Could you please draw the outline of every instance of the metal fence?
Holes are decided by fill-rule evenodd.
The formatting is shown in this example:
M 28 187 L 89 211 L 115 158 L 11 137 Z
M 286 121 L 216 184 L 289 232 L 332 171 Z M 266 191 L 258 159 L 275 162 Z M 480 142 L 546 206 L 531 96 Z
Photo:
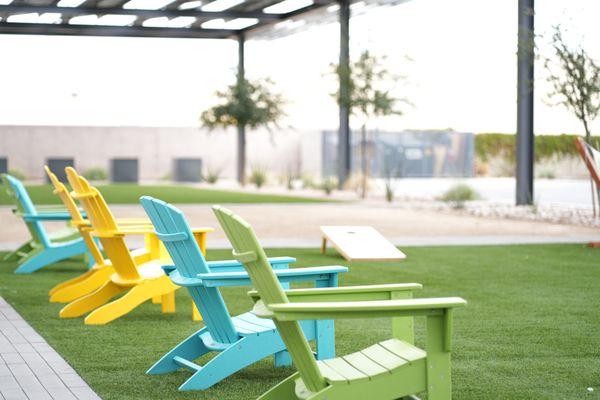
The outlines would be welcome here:
M 474 135 L 470 133 L 447 131 L 412 131 L 394 132 L 368 131 L 364 144 L 359 131 L 353 131 L 351 137 L 351 169 L 353 173 L 361 172 L 363 157 L 367 162 L 369 175 L 373 177 L 470 177 L 474 175 Z M 337 176 L 338 140 L 338 131 L 324 131 L 322 138 L 323 142 L 322 153 L 323 176 Z

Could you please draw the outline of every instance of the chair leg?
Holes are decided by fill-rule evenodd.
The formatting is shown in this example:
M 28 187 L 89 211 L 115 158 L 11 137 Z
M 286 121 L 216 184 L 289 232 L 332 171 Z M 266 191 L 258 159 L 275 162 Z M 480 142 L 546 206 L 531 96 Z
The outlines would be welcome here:
M 175 292 L 173 291 L 171 292 L 166 294 L 162 296 L 161 297 L 161 305 L 162 313 L 175 313 L 176 309 L 175 302 Z
M 105 266 L 100 268 L 91 270 L 74 279 L 62 283 L 54 287 L 50 293 L 50 302 L 70 302 L 95 291 L 109 281 L 111 275 L 115 272 L 113 266 Z
M 32 240 L 28 240 L 30 241 L 26 242 L 20 246 L 15 250 L 11 252 L 6 254 L 3 258 L 3 262 L 4 261 L 10 262 L 17 261 L 23 256 L 20 254 L 27 254 L 34 250 L 33 242 Z
M 68 304 L 62 308 L 59 314 L 60 318 L 68 318 L 79 317 L 101 306 L 109 301 L 117 295 L 127 290 L 128 288 L 114 284 L 113 282 L 109 281 L 99 289 Z
M 162 374 L 172 372 L 177 370 L 181 367 L 173 361 L 174 357 L 179 357 L 191 361 L 195 360 L 205 354 L 209 353 L 211 350 L 206 347 L 200 337 L 201 334 L 206 333 L 208 328 L 204 327 L 184 340 L 167 353 L 146 372 L 148 374 Z
M 26 261 L 19 266 L 14 272 L 18 274 L 26 274 L 34 272 L 48 265 L 82 254 L 86 251 L 85 244 L 82 240 L 73 244 L 62 246 L 53 247 L 32 252 L 26 257 Z
M 197 372 L 188 379 L 184 384 L 179 387 L 179 390 L 203 390 L 207 389 L 236 372 L 244 368 L 285 348 L 284 344 L 277 332 L 270 332 L 259 335 L 247 336 L 234 343 L 229 347 L 218 354 L 207 363 Z
M 143 282 L 130 288 L 127 293 L 115 300 L 96 309 L 87 316 L 84 321 L 88 325 L 103 325 L 121 317 L 134 309 L 141 304 L 151 299 L 156 296 L 161 296 L 178 289 L 170 280 L 167 276 Z
M 281 382 L 259 397 L 257 400 L 297 400 L 297 396 L 295 394 L 295 381 L 301 376 L 296 372 Z

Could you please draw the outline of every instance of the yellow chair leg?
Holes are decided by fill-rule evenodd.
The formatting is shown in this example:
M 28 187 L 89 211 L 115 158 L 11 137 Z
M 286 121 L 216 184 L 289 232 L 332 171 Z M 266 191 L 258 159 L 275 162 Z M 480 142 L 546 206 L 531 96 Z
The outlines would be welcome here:
M 78 317 L 103 305 L 112 299 L 112 298 L 126 290 L 128 288 L 119 286 L 110 281 L 109 281 L 99 289 L 68 304 L 62 308 L 59 314 L 60 318 L 69 318 Z
M 169 293 L 162 296 L 162 313 L 175 313 L 176 308 L 175 301 L 175 293 L 174 291 Z
M 106 266 L 99 269 L 91 270 L 80 277 L 83 279 L 79 279 L 66 286 L 64 286 L 53 292 L 50 298 L 50 302 L 56 302 L 67 303 L 89 294 L 95 291 L 109 281 L 111 275 L 115 272 L 113 266 Z
M 51 296 L 56 292 L 64 288 L 79 282 L 85 279 L 93 274 L 94 270 L 95 269 L 90 269 L 84 273 L 73 278 L 60 283 L 51 288 L 48 294 Z
M 202 317 L 194 302 L 192 300 L 192 320 L 198 322 L 202 321 Z
M 155 297 L 164 295 L 177 289 L 178 287 L 174 285 L 166 275 L 164 277 L 142 282 L 137 285 L 130 288 L 125 287 L 123 290 L 129 290 L 124 295 L 117 299 L 96 309 L 87 316 L 84 321 L 86 325 L 102 325 L 110 322 L 128 313 L 141 304 Z

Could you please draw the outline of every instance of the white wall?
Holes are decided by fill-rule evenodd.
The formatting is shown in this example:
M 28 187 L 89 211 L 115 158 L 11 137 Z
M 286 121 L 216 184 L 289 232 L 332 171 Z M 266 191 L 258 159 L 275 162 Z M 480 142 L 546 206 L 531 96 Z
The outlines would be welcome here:
M 108 171 L 111 158 L 139 158 L 139 175 L 142 180 L 161 179 L 171 172 L 174 158 L 201 158 L 205 168 L 222 169 L 222 178 L 234 178 L 236 169 L 236 130 L 210 132 L 196 128 L 165 127 L 161 128 L 147 127 L 15 126 L 0 126 L 0 157 L 8 157 L 9 169 L 18 169 L 31 179 L 43 179 L 43 166 L 48 158 L 74 158 L 76 167 L 81 171 L 94 167 L 102 167 Z M 315 176 L 320 176 L 321 158 L 321 132 L 303 132 L 285 129 L 270 133 L 266 131 L 248 131 L 247 138 L 248 174 L 254 165 L 266 169 L 275 178 L 287 172 L 307 172 Z

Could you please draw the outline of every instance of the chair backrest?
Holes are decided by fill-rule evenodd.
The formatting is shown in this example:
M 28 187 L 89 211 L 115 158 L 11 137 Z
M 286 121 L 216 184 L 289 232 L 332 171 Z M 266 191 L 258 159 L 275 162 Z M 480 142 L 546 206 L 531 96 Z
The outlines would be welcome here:
M 267 257 L 252 228 L 248 223 L 230 211 L 220 206 L 214 206 L 213 210 L 234 249 L 233 254 L 235 258 L 242 262 L 262 300 L 267 305 L 277 303 L 288 303 L 288 299 L 269 263 Z M 307 388 L 315 393 L 325 387 L 325 381 L 318 368 L 315 359 L 308 342 L 298 322 L 294 321 L 280 321 L 274 320 L 282 338 Z
M 24 214 L 33 215 L 37 215 L 38 213 L 25 187 L 21 181 L 11 175 L 3 174 L 3 179 L 9 189 L 9 194 L 15 198 L 17 210 Z M 27 228 L 34 239 L 39 241 L 46 247 L 50 246 L 50 240 L 46 231 L 43 225 L 40 221 L 25 221 Z
M 600 153 L 587 143 L 580 137 L 575 137 L 575 144 L 589 172 L 597 187 L 600 188 Z
M 110 211 L 106 202 L 99 191 L 90 185 L 86 179 L 78 174 L 75 169 L 70 166 L 65 169 L 68 180 L 73 189 L 73 197 L 80 201 L 94 230 L 94 234 L 98 236 L 107 255 L 111 261 L 116 273 L 122 278 L 128 280 L 136 280 L 140 278 L 136 265 L 130 253 L 129 249 L 123 236 L 114 234 L 119 230 L 117 222 Z
M 157 237 L 163 242 L 177 270 L 182 277 L 193 278 L 200 273 L 209 273 L 210 269 L 204 257 L 182 212 L 175 207 L 160 200 L 144 195 L 140 200 L 142 205 L 154 226 Z M 213 287 L 196 286 L 188 288 L 190 293 L 205 322 L 206 326 L 214 340 L 223 343 L 232 343 L 240 339 L 234 326 L 223 298 L 218 289 Z
M 78 226 L 85 223 L 86 223 L 77 205 L 66 187 L 49 168 L 48 166 L 44 166 L 46 172 L 50 180 L 54 187 L 54 192 L 61 200 L 71 216 L 72 223 Z M 97 264 L 102 265 L 106 263 L 103 256 L 95 241 L 91 237 L 89 233 L 85 233 L 80 230 L 80 231 L 89 251 Z

